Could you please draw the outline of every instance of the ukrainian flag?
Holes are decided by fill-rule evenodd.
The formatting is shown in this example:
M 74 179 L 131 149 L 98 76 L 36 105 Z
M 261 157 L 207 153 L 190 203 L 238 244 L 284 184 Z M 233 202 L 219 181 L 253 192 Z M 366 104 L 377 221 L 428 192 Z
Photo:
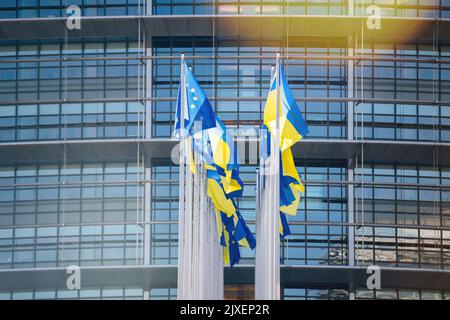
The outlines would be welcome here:
M 218 119 L 217 119 L 215 128 L 207 129 L 212 162 L 205 164 L 208 180 L 208 194 L 216 210 L 216 220 L 218 227 L 218 235 L 223 249 L 224 263 L 231 266 L 239 262 L 241 258 L 239 248 L 241 246 L 253 249 L 256 245 L 256 241 L 253 235 L 239 211 L 236 202 L 233 200 L 242 196 L 243 189 L 244 185 L 239 176 L 239 166 L 237 160 L 237 151 L 234 146 L 234 142 L 229 134 L 225 125 Z
M 220 242 L 223 247 L 223 251 L 224 263 L 231 266 L 239 262 L 241 257 L 239 247 L 247 247 L 254 249 L 256 245 L 256 241 L 252 233 L 246 224 L 239 212 L 235 215 L 231 217 L 228 216 L 222 212 L 216 211 L 216 220 L 221 222 L 218 225 L 218 231 Z
M 280 237 L 281 239 L 291 234 L 291 232 L 290 228 L 288 224 L 287 218 L 285 214 L 281 212 L 280 215 Z
M 232 266 L 240 261 L 240 255 L 239 246 L 254 248 L 256 245 L 256 241 L 253 235 L 239 211 L 237 204 L 234 200 L 242 196 L 244 185 L 239 176 L 239 168 L 237 151 L 234 142 L 225 125 L 216 116 L 216 126 L 207 130 L 208 144 L 209 151 L 204 153 L 210 154 L 210 161 L 205 164 L 208 180 L 208 194 L 216 210 L 216 220 L 218 227 L 218 235 L 223 247 L 224 263 Z
M 283 151 L 291 147 L 305 136 L 309 132 L 308 127 L 290 90 L 281 65 L 280 63 L 277 71 L 272 81 L 270 91 L 265 105 L 264 114 L 264 125 L 267 126 L 271 133 L 275 132 L 276 126 L 276 104 L 277 89 L 278 91 L 278 105 L 280 137 L 280 149 Z M 276 77 L 281 77 L 279 82 Z M 277 87 L 278 81 L 279 83 L 279 87 Z
M 229 133 L 224 123 L 220 119 L 216 117 L 216 123 L 215 127 L 208 130 L 208 135 L 209 141 L 213 156 L 213 160 L 214 164 L 226 171 L 227 170 L 232 170 L 238 168 L 237 153 L 235 147 L 234 141 L 232 137 Z
M 280 236 L 283 238 L 290 234 L 290 231 L 286 215 L 296 215 L 301 196 L 304 191 L 304 187 L 296 168 L 291 150 L 292 146 L 303 138 L 309 132 L 308 127 L 291 92 L 284 74 L 281 63 L 278 63 L 276 72 L 271 84 L 264 111 L 264 125 L 269 131 L 261 140 L 262 157 L 267 158 L 270 154 L 270 134 L 274 133 L 276 129 L 277 111 L 277 103 L 276 98 L 278 93 L 278 114 L 280 145 L 279 143 L 280 153 Z
M 290 148 L 289 148 L 282 152 L 281 159 L 281 163 L 280 167 L 281 171 L 280 176 L 280 211 L 287 214 L 292 215 L 296 215 L 298 205 L 300 201 L 300 196 L 304 191 L 304 187 L 301 181 L 294 162 L 292 153 Z

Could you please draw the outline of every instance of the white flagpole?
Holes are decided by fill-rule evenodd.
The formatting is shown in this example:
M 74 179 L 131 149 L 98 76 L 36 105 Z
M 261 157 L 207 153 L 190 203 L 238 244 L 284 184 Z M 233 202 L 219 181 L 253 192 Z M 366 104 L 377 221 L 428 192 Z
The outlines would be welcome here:
M 200 294 L 199 299 L 205 299 L 209 296 L 206 291 L 207 287 L 204 281 L 205 279 L 204 271 L 206 266 L 205 265 L 206 247 L 205 228 L 207 223 L 206 218 L 206 214 L 204 205 L 205 197 L 205 193 L 204 182 L 205 180 L 203 167 L 199 162 L 198 167 L 199 182 L 200 184 L 199 188 L 200 192 L 199 203 L 199 250 L 198 254 L 199 264 L 198 277 L 199 275 L 198 283 L 199 281 Z M 202 143 L 204 143 L 204 138 L 202 132 Z
M 280 300 L 280 246 L 279 223 L 279 219 L 280 211 L 279 207 L 280 201 L 280 142 L 281 135 L 280 128 L 280 86 L 280 55 L 278 52 L 276 63 L 277 72 L 276 79 L 276 119 L 276 130 L 274 150 L 275 170 L 273 176 L 275 181 L 274 186 L 276 188 L 273 193 L 274 195 L 274 203 L 273 201 L 274 209 L 272 218 L 273 224 L 273 244 L 272 242 L 273 250 L 273 283 L 272 300 Z
M 279 176 L 280 172 L 279 151 L 279 128 L 279 92 L 280 80 L 279 82 L 280 55 L 277 53 L 276 75 L 276 123 L 275 129 L 270 136 L 270 156 L 268 159 L 260 158 L 260 169 L 259 180 L 257 227 L 257 244 L 255 262 L 255 299 L 277 300 L 280 299 L 280 254 L 279 248 L 280 244 L 279 235 Z
M 262 263 L 264 263 L 262 257 L 264 253 L 264 236 L 262 231 L 263 219 L 264 215 L 265 197 L 264 183 L 265 175 L 265 167 L 264 158 L 260 156 L 260 167 L 257 171 L 256 184 L 257 189 L 256 198 L 257 199 L 255 207 L 257 211 L 256 214 L 256 228 L 255 232 L 256 236 L 256 241 L 257 245 L 255 251 L 255 299 L 259 300 L 262 299 L 261 293 L 262 287 L 263 267 Z M 261 132 L 260 135 L 264 134 L 266 133 Z
M 216 220 L 215 211 L 214 207 L 211 204 L 211 214 L 210 212 L 211 220 L 211 230 L 213 230 L 212 245 L 213 266 L 214 266 L 213 272 L 217 272 L 217 275 L 212 275 L 215 280 L 214 285 L 215 283 L 214 295 L 214 299 L 220 300 L 224 300 L 224 276 L 223 253 L 223 249 L 220 243 L 217 232 L 218 228 L 217 224 L 221 222 Z
M 184 119 L 187 106 L 187 87 L 185 69 L 185 57 L 182 53 L 181 60 L 180 85 L 181 89 L 180 106 L 180 140 L 179 199 L 179 222 L 178 231 L 179 235 L 178 252 L 178 299 L 190 300 L 195 299 L 223 299 L 223 266 L 222 249 L 217 237 L 217 227 L 214 207 L 207 197 L 206 171 L 202 165 L 202 158 L 193 149 L 195 141 L 193 136 L 188 136 L 185 131 Z M 205 143 L 204 133 L 201 133 L 201 143 Z M 196 175 L 191 171 L 191 167 L 195 167 Z
M 199 199 L 200 195 L 199 191 L 199 173 L 197 163 L 197 154 L 194 152 L 193 156 L 194 166 L 196 170 L 196 174 L 193 175 L 193 199 L 192 222 L 192 228 L 191 226 L 192 234 L 192 284 L 191 288 L 193 299 L 199 299 L 199 277 L 198 270 L 199 262 L 198 258 L 199 240 Z M 191 142 L 194 143 L 194 141 Z
M 184 53 L 181 56 L 181 67 L 180 86 L 181 94 L 180 109 L 179 122 L 180 126 L 179 135 L 180 146 L 179 167 L 179 209 L 178 242 L 178 266 L 177 281 L 178 285 L 177 296 L 179 300 L 185 299 L 184 289 L 185 279 L 185 236 L 185 204 L 186 200 L 185 187 L 186 162 L 185 155 L 185 129 L 184 124 L 186 96 L 185 72 L 184 67 Z
M 189 153 L 187 156 L 187 160 L 186 177 L 187 175 L 186 184 L 187 189 L 186 192 L 187 196 L 186 196 L 188 204 L 186 210 L 186 220 L 185 224 L 186 242 L 185 264 L 186 270 L 186 285 L 185 289 L 186 295 L 186 299 L 193 300 L 193 267 L 192 265 L 193 261 L 192 256 L 193 252 L 192 247 L 192 221 L 193 192 L 194 185 L 193 180 L 193 175 L 191 170 L 192 142 L 192 137 L 188 138 L 187 148 Z

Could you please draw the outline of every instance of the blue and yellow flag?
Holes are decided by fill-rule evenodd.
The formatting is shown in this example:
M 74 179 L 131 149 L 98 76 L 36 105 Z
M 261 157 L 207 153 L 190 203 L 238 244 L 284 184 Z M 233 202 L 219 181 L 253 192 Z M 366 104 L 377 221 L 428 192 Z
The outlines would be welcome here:
M 179 137 L 179 132 L 181 125 L 181 120 L 184 121 L 184 128 L 187 136 L 216 126 L 215 115 L 210 103 L 206 96 L 206 95 L 198 83 L 188 65 L 184 61 L 183 65 L 184 71 L 184 79 L 180 85 L 178 92 L 177 99 L 176 115 L 173 136 Z M 180 120 L 182 107 L 184 111 L 184 119 Z M 184 93 L 184 99 L 181 98 Z
M 274 133 L 276 129 L 277 111 L 277 94 L 278 96 L 278 118 L 280 145 L 279 143 L 280 171 L 280 235 L 282 238 L 290 234 L 290 231 L 286 215 L 296 215 L 301 195 L 304 191 L 304 187 L 296 168 L 291 149 L 293 145 L 302 139 L 309 132 L 308 127 L 291 92 L 284 74 L 281 63 L 278 63 L 276 72 L 271 84 L 270 92 L 269 92 L 264 111 L 264 128 L 268 129 L 267 137 L 265 136 L 261 138 L 261 150 L 263 150 L 262 158 L 267 158 L 270 154 L 270 135 Z
M 239 167 L 237 153 L 234 142 L 225 125 L 218 119 L 216 119 L 216 127 L 208 130 L 209 143 L 212 162 L 205 164 L 208 180 L 208 194 L 215 207 L 217 213 L 216 220 L 218 227 L 218 235 L 223 249 L 224 263 L 232 266 L 237 263 L 241 259 L 239 248 L 240 246 L 247 247 L 254 249 L 256 245 L 256 241 L 253 235 L 239 211 L 237 204 L 234 200 L 242 196 L 244 185 L 239 176 Z
M 280 177 L 280 211 L 286 214 L 292 215 L 296 215 L 298 205 L 300 201 L 300 196 L 304 191 L 304 187 L 301 181 L 295 165 L 292 153 L 290 148 L 289 148 L 282 152 L 281 159 L 280 168 L 281 172 Z
M 204 92 L 199 85 L 185 61 L 183 65 L 185 75 L 184 82 L 180 84 L 178 95 L 176 120 L 174 133 L 174 137 L 180 137 L 180 124 L 184 120 L 185 133 L 181 137 L 189 136 L 191 157 L 193 152 L 199 154 L 207 173 L 207 195 L 210 199 L 215 209 L 218 235 L 220 242 L 223 247 L 224 263 L 232 266 L 240 261 L 240 246 L 254 248 L 256 244 L 255 238 L 242 217 L 234 200 L 242 196 L 244 185 L 239 176 L 239 167 L 237 153 L 233 140 L 226 127 L 214 113 L 210 104 Z M 183 107 L 184 119 L 180 120 Z M 196 174 L 195 169 L 191 171 Z M 185 99 L 181 99 L 183 94 Z
M 269 130 L 272 134 L 276 128 L 276 108 L 277 104 L 276 99 L 278 89 L 278 95 L 280 140 L 280 149 L 283 151 L 293 146 L 297 142 L 301 140 L 308 132 L 308 127 L 290 90 L 280 62 L 277 71 L 272 81 L 270 91 L 266 103 L 264 111 L 264 125 L 268 127 Z M 281 77 L 278 82 L 277 77 Z M 279 88 L 276 87 L 279 83 Z

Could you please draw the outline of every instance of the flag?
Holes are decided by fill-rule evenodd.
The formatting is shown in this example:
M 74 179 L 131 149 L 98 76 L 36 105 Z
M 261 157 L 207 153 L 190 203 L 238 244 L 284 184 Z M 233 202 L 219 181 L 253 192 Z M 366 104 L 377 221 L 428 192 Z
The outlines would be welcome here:
M 287 218 L 285 214 L 281 212 L 280 213 L 280 237 L 281 239 L 291 234 L 290 227 L 289 227 Z
M 300 201 L 300 196 L 304 191 L 304 187 L 301 181 L 294 162 L 292 152 L 290 148 L 289 148 L 282 152 L 280 170 L 281 170 L 280 177 L 280 211 L 284 213 L 292 215 L 296 215 L 298 205 Z
M 277 86 L 278 82 L 277 77 L 280 77 L 278 92 L 279 92 L 279 118 L 280 140 L 280 149 L 283 151 L 293 146 L 297 142 L 301 140 L 308 132 L 308 127 L 290 90 L 281 65 L 280 63 L 271 84 L 270 91 L 265 105 L 264 114 L 264 125 L 273 133 L 276 128 L 276 106 Z
M 239 176 L 239 168 L 237 150 L 235 147 L 234 141 L 227 128 L 220 119 L 216 117 L 216 127 L 207 130 L 208 137 L 212 162 L 205 165 L 207 170 L 208 182 L 208 191 L 216 209 L 221 214 L 216 216 L 218 225 L 221 225 L 219 235 L 223 247 L 224 263 L 232 266 L 240 261 L 240 257 L 239 246 L 247 247 L 254 249 L 256 245 L 256 241 L 253 235 L 239 211 L 237 204 L 234 200 L 242 196 L 244 185 Z
M 207 192 L 208 196 L 211 200 L 217 210 L 225 214 L 229 217 L 233 216 L 236 212 L 235 206 L 232 200 L 227 198 L 226 195 L 221 186 L 215 179 L 208 178 L 207 183 Z
M 196 80 L 193 74 L 185 62 L 183 62 L 184 74 L 181 78 L 180 87 L 178 93 L 176 117 L 173 136 L 180 138 L 180 126 L 184 124 L 185 134 L 181 136 L 188 136 L 190 156 L 194 152 L 199 155 L 206 170 L 207 181 L 207 195 L 213 204 L 216 215 L 218 237 L 223 248 L 224 258 L 224 263 L 232 266 L 240 261 L 239 246 L 254 248 L 256 243 L 253 235 L 239 211 L 237 204 L 234 200 L 242 196 L 244 185 L 239 176 L 239 169 L 237 153 L 233 139 L 225 125 L 215 114 L 204 92 Z M 180 120 L 183 112 L 184 120 Z M 191 169 L 192 173 L 196 174 L 195 170 Z
M 224 248 L 224 262 L 232 267 L 237 263 L 238 263 L 241 257 L 240 255 L 239 244 L 235 236 L 235 232 L 236 228 L 234 220 L 232 216 L 228 216 L 221 212 L 222 230 L 223 233 L 222 236 L 223 241 L 221 241 Z
M 239 243 L 242 246 L 247 247 L 253 249 L 256 247 L 256 240 L 253 235 L 253 234 L 245 222 L 245 221 L 238 209 L 236 212 L 236 216 L 234 217 L 235 231 L 235 238 Z
M 206 165 L 207 173 L 208 178 L 213 179 L 221 186 L 225 194 L 228 199 L 234 198 L 238 198 L 242 196 L 244 185 L 243 181 L 240 179 L 238 170 L 226 171 L 221 171 L 217 166 L 211 165 Z
M 184 60 L 182 68 L 184 68 L 184 78 L 182 77 L 177 97 L 177 101 L 175 122 L 175 126 L 173 134 L 174 137 L 179 137 L 179 132 L 181 124 L 181 121 L 184 121 L 184 129 L 187 135 L 193 135 L 193 134 L 216 126 L 215 115 L 210 103 L 202 89 L 195 78 L 192 72 Z M 185 119 L 181 120 L 182 112 Z M 184 112 L 181 111 L 183 107 Z
M 253 235 L 239 211 L 237 204 L 234 200 L 242 196 L 244 185 L 239 176 L 239 166 L 237 160 L 237 150 L 234 146 L 234 142 L 228 133 L 225 125 L 218 119 L 216 128 L 208 129 L 208 133 L 213 161 L 209 164 L 205 164 L 208 180 L 208 194 L 215 207 L 217 213 L 216 220 L 218 227 L 218 235 L 223 249 L 224 263 L 233 267 L 241 258 L 239 246 L 247 247 L 254 249 L 256 245 L 256 241 Z
M 280 140 L 280 184 L 279 188 L 280 200 L 280 236 L 284 237 L 290 234 L 290 231 L 286 215 L 296 215 L 301 195 L 304 191 L 304 187 L 296 168 L 291 149 L 293 145 L 302 139 L 309 131 L 306 123 L 291 92 L 284 74 L 281 62 L 277 64 L 277 69 L 273 78 L 264 111 L 264 124 L 263 128 L 267 128 L 268 133 L 262 133 L 261 142 L 261 154 L 263 158 L 267 158 L 270 154 L 270 134 L 276 130 L 276 113 L 277 105 L 276 101 L 277 91 L 279 96 L 278 105 L 279 136 Z M 279 77 L 279 82 L 276 78 Z
M 216 116 L 216 126 L 208 130 L 208 136 L 212 151 L 213 155 L 213 161 L 215 165 L 216 165 L 224 170 L 232 170 L 238 168 L 238 164 L 237 153 L 235 147 L 234 141 L 232 137 L 229 133 L 224 123 Z

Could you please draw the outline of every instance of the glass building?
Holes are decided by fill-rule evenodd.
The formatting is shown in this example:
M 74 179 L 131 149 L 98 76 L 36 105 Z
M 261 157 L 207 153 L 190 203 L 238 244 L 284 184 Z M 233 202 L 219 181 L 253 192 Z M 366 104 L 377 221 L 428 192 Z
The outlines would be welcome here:
M 282 244 L 281 286 L 283 299 L 450 299 L 450 0 L 321 0 L 293 1 L 270 0 L 1 0 L 0 5 L 0 299 L 176 299 L 178 196 L 178 166 L 170 160 L 176 142 L 170 139 L 174 122 L 175 98 L 179 83 L 180 56 L 183 52 L 220 118 L 231 128 L 240 149 L 245 192 L 239 203 L 242 213 L 254 231 L 258 132 L 276 53 L 281 53 L 288 82 L 310 127 L 310 134 L 294 148 L 294 156 L 306 189 L 296 217 L 290 219 L 292 233 Z M 233 268 L 225 267 L 225 298 L 230 299 L 252 299 L 254 295 L 254 251 L 243 249 L 241 264 Z M 377 265 L 381 273 L 381 289 L 367 289 L 368 266 Z M 67 266 L 80 266 L 80 289 L 68 287 Z M 68 7 L 73 5 L 80 7 L 80 29 L 67 27 L 74 17 Z

